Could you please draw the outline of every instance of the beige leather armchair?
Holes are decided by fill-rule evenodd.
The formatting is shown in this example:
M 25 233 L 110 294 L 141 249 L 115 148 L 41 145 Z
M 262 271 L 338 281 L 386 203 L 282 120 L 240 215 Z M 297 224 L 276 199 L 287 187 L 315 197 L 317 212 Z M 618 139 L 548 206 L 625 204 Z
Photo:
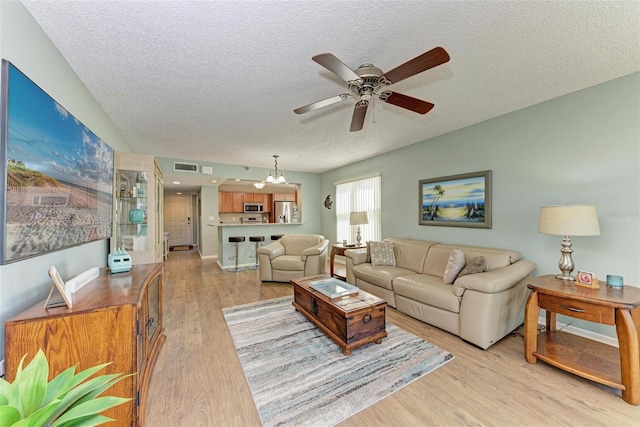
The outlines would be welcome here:
M 290 279 L 320 274 L 326 272 L 326 265 L 329 241 L 321 235 L 285 235 L 276 241 L 258 248 L 261 281 L 289 282 Z

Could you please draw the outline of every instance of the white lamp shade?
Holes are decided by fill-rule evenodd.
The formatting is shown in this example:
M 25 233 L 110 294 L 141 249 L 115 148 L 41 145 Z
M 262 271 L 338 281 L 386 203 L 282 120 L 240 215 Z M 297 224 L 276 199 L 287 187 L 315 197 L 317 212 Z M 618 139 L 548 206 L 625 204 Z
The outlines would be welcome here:
M 538 232 L 545 234 L 568 236 L 587 236 L 600 235 L 599 223 L 595 206 L 589 205 L 564 205 L 560 206 L 542 206 L 540 211 L 539 226 Z
M 260 189 L 264 188 L 266 184 L 264 183 L 266 182 L 256 182 L 253 185 L 258 189 Z
M 359 211 L 355 212 L 351 212 L 350 214 L 349 223 L 351 225 L 357 225 L 368 224 L 368 220 L 367 213 L 366 211 Z

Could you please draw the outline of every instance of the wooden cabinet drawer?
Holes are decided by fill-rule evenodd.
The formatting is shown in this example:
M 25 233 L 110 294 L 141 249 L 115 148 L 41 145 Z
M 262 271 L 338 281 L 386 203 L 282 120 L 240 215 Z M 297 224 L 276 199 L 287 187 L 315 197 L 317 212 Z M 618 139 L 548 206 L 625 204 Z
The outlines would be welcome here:
M 539 302 L 540 308 L 556 313 L 568 316 L 575 318 L 604 324 L 615 325 L 615 308 L 570 299 L 546 294 L 539 294 Z

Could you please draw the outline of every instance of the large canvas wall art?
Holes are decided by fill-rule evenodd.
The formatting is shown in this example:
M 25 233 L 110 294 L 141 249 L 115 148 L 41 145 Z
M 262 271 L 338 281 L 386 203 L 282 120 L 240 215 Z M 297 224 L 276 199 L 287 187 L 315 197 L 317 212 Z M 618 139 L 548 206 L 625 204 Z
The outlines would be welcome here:
M 421 180 L 419 180 L 419 225 L 425 225 L 483 228 L 491 228 L 491 170 Z
M 86 243 L 112 237 L 113 150 L 78 120 L 8 61 L 2 60 L 2 107 L 1 163 L 5 170 L 0 188 L 2 197 L 0 209 L 0 222 L 2 229 L 0 240 L 0 262 L 4 264 Z

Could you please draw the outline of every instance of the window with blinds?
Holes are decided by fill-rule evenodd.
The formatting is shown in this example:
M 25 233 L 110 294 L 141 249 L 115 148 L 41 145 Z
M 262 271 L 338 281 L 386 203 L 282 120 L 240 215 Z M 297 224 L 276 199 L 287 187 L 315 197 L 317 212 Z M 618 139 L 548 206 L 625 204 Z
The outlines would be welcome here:
M 368 224 L 360 225 L 361 238 L 362 244 L 370 240 L 379 241 L 381 238 L 381 176 L 374 177 L 336 184 L 336 194 L 337 240 L 339 242 L 346 240 L 350 243 L 356 243 L 356 226 L 349 224 L 350 212 L 363 211 L 367 212 Z

